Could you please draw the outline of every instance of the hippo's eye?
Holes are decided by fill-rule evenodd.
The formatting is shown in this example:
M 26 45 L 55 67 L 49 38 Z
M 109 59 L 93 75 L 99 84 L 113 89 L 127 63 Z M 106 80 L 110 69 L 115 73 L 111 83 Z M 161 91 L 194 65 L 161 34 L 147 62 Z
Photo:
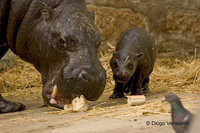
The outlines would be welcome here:
M 58 37 L 60 38 L 56 37 L 58 38 L 56 44 L 55 42 L 55 46 L 54 44 L 53 46 L 62 53 L 71 52 L 73 52 L 77 50 L 76 41 L 77 40 L 74 40 L 71 36 L 67 36 L 63 38 L 62 37 Z
M 60 38 L 58 45 L 57 44 L 58 49 L 63 50 L 66 48 L 66 43 L 64 39 Z
M 65 43 L 65 40 L 61 38 L 60 39 L 60 43 L 63 44 Z

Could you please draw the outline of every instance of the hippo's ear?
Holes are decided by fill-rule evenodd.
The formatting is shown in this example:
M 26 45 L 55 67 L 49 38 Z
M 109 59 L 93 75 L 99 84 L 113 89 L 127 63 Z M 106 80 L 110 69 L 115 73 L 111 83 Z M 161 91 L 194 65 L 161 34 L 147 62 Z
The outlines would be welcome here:
M 137 53 L 136 56 L 138 60 L 140 60 L 144 57 L 144 53 L 143 52 L 141 53 Z
M 50 20 L 51 20 L 53 13 L 53 9 L 50 7 L 45 3 L 43 3 L 41 7 L 41 10 L 42 16 L 44 19 L 49 21 Z
M 95 22 L 95 10 L 94 10 L 90 12 L 93 19 Z

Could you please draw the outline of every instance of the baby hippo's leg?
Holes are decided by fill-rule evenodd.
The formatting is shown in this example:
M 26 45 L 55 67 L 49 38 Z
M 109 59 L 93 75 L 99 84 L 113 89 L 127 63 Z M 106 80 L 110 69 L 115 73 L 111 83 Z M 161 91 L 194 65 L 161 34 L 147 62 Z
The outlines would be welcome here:
M 143 87 L 142 91 L 143 91 L 146 96 L 146 92 L 147 94 L 149 90 L 150 90 L 148 86 L 149 84 L 149 76 L 147 77 L 143 80 L 142 88 Z
M 135 88 L 135 79 L 134 74 L 132 77 L 131 75 L 130 81 L 129 79 L 128 83 L 126 83 L 124 92 L 126 93 L 130 93 L 132 89 L 133 88 Z M 134 90 L 136 89 L 133 89 Z
M 118 98 L 123 97 L 124 97 L 124 87 L 125 87 L 123 83 L 121 83 L 115 82 L 115 87 L 112 94 L 108 97 L 114 99 Z
M 0 42 L 0 59 L 1 59 L 1 57 L 3 57 L 5 53 L 8 51 L 9 48 L 8 45 L 5 44 L 1 44 L 1 42 Z M 0 38 L 1 39 L 1 38 Z M 1 41 L 1 40 L 0 41 Z
M 144 95 L 143 91 L 141 90 L 142 86 L 143 80 L 141 76 L 136 76 L 138 77 L 134 79 L 136 80 L 133 80 L 131 87 L 131 95 Z
M 124 92 L 126 93 L 130 93 L 130 90 L 128 82 L 126 85 L 125 83 Z

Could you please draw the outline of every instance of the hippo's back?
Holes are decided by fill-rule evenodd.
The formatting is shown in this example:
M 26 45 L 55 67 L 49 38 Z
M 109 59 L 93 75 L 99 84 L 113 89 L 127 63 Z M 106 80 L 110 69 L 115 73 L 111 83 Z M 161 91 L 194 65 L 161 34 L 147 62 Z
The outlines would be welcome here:
M 145 56 L 144 55 L 144 59 L 148 61 L 149 60 L 153 65 L 155 62 L 157 53 L 156 50 L 155 42 L 154 38 L 150 33 L 143 29 L 139 28 L 134 28 L 133 31 L 135 31 L 138 41 L 139 45 L 138 43 L 139 47 L 141 47 L 141 52 L 144 52 Z M 137 43 L 134 44 L 137 45 Z
M 116 47 L 116 51 L 125 51 L 135 53 L 139 53 L 143 52 L 144 53 L 144 57 L 142 61 L 141 62 L 145 61 L 152 65 L 154 65 L 156 58 L 156 54 L 155 41 L 153 36 L 145 30 L 137 27 L 138 28 L 133 28 L 122 33 L 118 40 Z

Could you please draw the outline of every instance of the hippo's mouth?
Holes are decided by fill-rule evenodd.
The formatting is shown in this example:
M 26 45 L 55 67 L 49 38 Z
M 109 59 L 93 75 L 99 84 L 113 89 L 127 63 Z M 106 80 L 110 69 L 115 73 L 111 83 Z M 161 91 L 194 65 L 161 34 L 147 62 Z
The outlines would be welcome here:
M 113 75 L 113 78 L 116 82 L 121 83 L 127 83 L 130 79 L 130 77 L 126 76 L 121 75 L 123 76 L 117 76 Z
M 114 80 L 119 83 L 125 83 L 129 81 L 130 80 L 124 79 L 126 78 L 113 77 Z
M 122 80 L 117 79 L 116 81 L 115 79 L 116 82 L 121 83 L 126 83 L 127 81 L 128 80 L 124 80 L 120 79 Z
M 59 92 L 57 86 L 58 85 L 55 85 L 52 90 L 53 91 L 49 93 L 51 93 L 51 98 L 49 102 L 51 105 L 56 106 L 60 108 L 65 108 L 63 107 L 67 104 L 71 104 L 71 100 L 63 97 Z

